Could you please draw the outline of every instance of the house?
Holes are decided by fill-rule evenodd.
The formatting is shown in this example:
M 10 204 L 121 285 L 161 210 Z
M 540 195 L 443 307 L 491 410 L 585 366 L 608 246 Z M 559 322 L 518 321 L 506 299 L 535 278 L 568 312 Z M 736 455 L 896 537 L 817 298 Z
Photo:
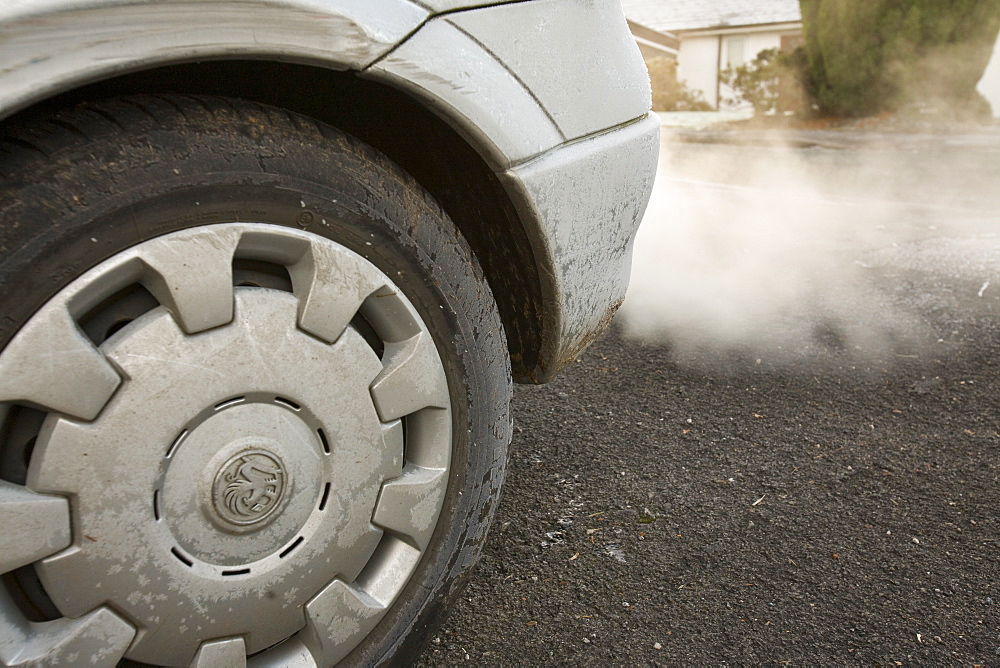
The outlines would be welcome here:
M 623 9 L 643 54 L 649 59 L 649 42 L 655 42 L 648 33 L 659 33 L 677 42 L 678 77 L 691 89 L 701 91 L 705 100 L 716 109 L 730 95 L 720 77 L 722 71 L 750 62 L 762 50 L 774 48 L 792 50 L 803 43 L 802 23 L 798 0 L 622 0 Z

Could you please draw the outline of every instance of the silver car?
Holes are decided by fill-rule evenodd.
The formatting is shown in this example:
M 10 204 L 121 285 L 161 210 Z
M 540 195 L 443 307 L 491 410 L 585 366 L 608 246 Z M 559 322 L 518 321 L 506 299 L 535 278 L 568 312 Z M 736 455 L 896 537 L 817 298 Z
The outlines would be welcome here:
M 368 664 L 414 657 L 479 555 L 498 498 L 511 431 L 511 382 L 546 382 L 604 329 L 625 294 L 633 236 L 649 195 L 656 162 L 659 122 L 649 114 L 649 81 L 616 0 L 157 0 L 7 0 L 0 3 L 0 502 L 0 661 L 5 665 L 113 665 L 120 661 L 194 666 Z

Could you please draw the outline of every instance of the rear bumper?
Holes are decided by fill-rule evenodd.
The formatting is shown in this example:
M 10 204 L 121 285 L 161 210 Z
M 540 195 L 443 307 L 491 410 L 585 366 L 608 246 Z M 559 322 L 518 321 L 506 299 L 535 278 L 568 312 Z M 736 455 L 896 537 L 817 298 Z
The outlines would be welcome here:
M 508 328 L 519 328 L 518 318 L 530 321 L 532 361 L 514 367 L 519 382 L 546 382 L 602 332 L 623 300 L 628 281 L 632 241 L 653 185 L 658 150 L 659 118 L 650 115 L 649 79 L 638 48 L 629 31 L 618 0 L 532 0 L 455 12 L 434 17 L 401 45 L 364 72 L 365 76 L 407 91 L 443 118 L 480 153 L 501 181 L 514 206 L 530 244 L 530 258 L 501 250 L 497 253 L 510 258 L 509 272 L 535 272 L 540 290 L 540 314 L 529 308 L 504 316 Z M 510 282 L 504 277 L 490 276 L 494 289 L 502 290 Z
M 522 380 L 544 383 L 570 362 L 604 331 L 623 300 L 628 283 L 634 237 L 651 193 L 658 158 L 660 119 L 653 112 L 639 121 L 553 149 L 540 157 L 505 172 L 501 179 L 522 219 L 535 221 L 538 226 L 526 226 L 539 270 L 543 299 L 542 339 L 537 365 L 531 377 Z

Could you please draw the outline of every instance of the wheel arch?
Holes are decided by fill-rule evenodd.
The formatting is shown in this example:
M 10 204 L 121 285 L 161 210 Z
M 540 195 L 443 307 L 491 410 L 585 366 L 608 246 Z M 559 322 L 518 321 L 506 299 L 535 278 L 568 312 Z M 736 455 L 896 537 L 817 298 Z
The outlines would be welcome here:
M 489 161 L 490 147 L 478 146 L 433 111 L 426 100 L 418 100 L 386 83 L 362 78 L 355 72 L 281 60 L 231 59 L 182 62 L 129 72 L 65 90 L 27 106 L 0 123 L 21 125 L 73 104 L 105 98 L 141 94 L 193 94 L 238 97 L 300 113 L 348 132 L 390 157 L 428 190 L 449 214 L 476 254 L 495 296 L 506 331 L 515 381 L 529 382 L 534 380 L 542 348 L 543 308 L 542 268 L 529 238 L 537 238 L 538 231 L 525 229 L 538 221 L 525 221 Z

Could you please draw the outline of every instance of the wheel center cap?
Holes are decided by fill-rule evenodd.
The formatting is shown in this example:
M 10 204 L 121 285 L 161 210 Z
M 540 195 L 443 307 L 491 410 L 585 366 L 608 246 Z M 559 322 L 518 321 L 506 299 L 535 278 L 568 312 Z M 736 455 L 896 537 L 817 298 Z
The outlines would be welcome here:
M 241 452 L 225 462 L 216 475 L 213 483 L 212 494 L 213 505 L 220 518 L 226 522 L 242 527 L 260 524 L 269 518 L 279 506 L 287 487 L 287 473 L 284 464 L 276 454 L 265 449 L 253 449 Z

